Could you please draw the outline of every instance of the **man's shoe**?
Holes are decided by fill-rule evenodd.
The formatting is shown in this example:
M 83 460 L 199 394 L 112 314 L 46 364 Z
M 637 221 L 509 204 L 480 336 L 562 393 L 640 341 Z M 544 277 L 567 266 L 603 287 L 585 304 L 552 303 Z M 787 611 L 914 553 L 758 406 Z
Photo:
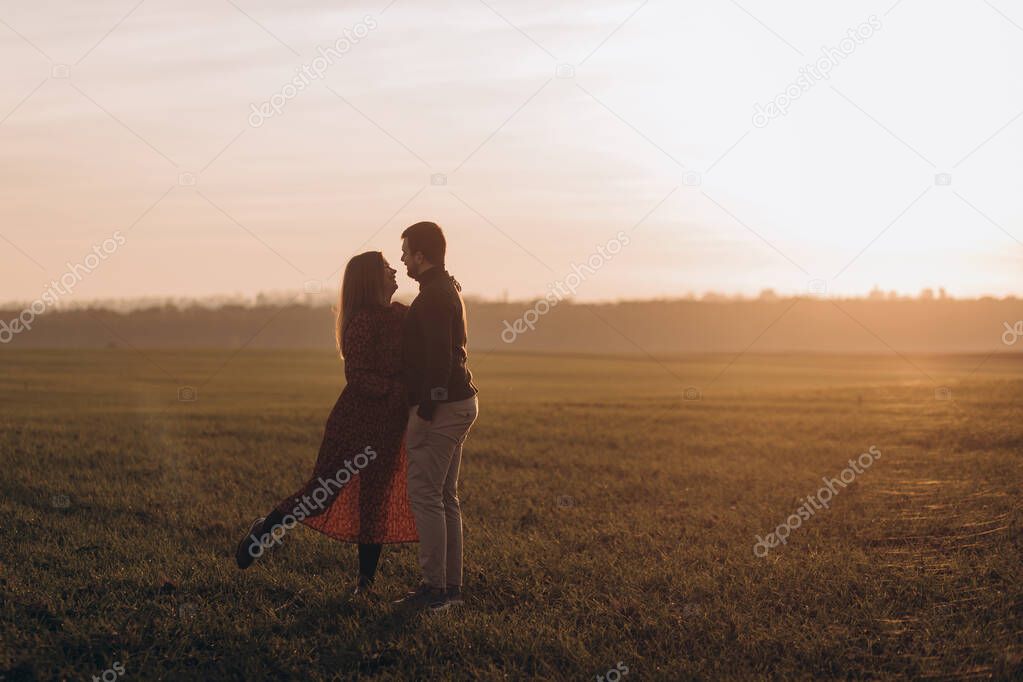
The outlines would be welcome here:
M 448 608 L 447 591 L 443 588 L 434 588 L 424 583 L 415 590 L 408 593 L 402 598 L 394 602 L 395 606 L 402 609 L 416 610 L 425 608 L 431 611 L 439 611 Z
M 236 561 L 239 569 L 245 570 L 254 562 L 257 557 L 262 555 L 262 550 L 258 555 L 254 551 L 256 547 L 260 546 L 260 542 L 258 538 L 258 533 L 261 529 L 264 521 L 264 517 L 260 517 L 255 520 L 251 526 L 249 532 L 238 544 L 236 550 Z
M 372 588 L 373 581 L 362 576 L 360 576 L 355 587 L 352 592 L 352 598 L 371 598 L 376 597 L 376 593 Z
M 449 605 L 459 605 L 463 604 L 463 600 L 461 588 L 458 586 L 448 586 L 446 593 L 446 600 Z

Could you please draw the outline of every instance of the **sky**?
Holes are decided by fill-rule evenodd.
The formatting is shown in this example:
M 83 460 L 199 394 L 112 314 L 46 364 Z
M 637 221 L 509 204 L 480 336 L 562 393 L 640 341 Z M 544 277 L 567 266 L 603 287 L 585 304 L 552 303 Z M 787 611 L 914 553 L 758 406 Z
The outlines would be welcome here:
M 1005 0 L 831 3 L 473 0 L 272 3 L 249 0 L 69 2 L 4 3 L 0 13 L 0 301 L 32 300 L 72 269 L 62 300 L 151 296 L 196 297 L 287 290 L 334 291 L 345 261 L 362 250 L 379 250 L 397 264 L 403 227 L 423 219 L 442 224 L 449 240 L 448 267 L 469 295 L 532 299 L 569 280 L 578 301 L 667 297 L 706 292 L 860 295 L 876 287 L 908 293 L 941 286 L 956 296 L 1022 294 L 1023 261 L 1023 9 Z M 402 276 L 400 294 L 414 292 L 414 283 Z

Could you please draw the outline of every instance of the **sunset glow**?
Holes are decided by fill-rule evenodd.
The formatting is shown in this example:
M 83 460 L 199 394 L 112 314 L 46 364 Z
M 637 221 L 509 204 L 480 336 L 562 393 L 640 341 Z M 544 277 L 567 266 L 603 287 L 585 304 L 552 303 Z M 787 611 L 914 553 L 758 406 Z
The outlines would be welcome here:
M 450 233 L 449 265 L 472 296 L 538 297 L 622 229 L 633 241 L 578 290 L 579 300 L 681 296 L 708 291 L 805 293 L 811 280 L 825 280 L 828 294 L 864 295 L 874 286 L 909 293 L 942 286 L 955 296 L 1018 294 L 1023 254 L 1020 198 L 1023 90 L 1016 86 L 1023 53 L 1023 14 L 981 2 L 936 6 L 910 0 L 826 9 L 815 3 L 509 2 L 358 3 L 340 9 L 329 4 L 104 2 L 81 16 L 65 2 L 7 8 L 0 17 L 0 179 L 0 246 L 5 300 L 27 300 L 119 229 L 127 243 L 75 290 L 74 297 L 191 296 L 301 289 L 309 279 L 333 291 L 341 265 L 358 250 L 379 249 L 396 262 L 401 228 L 420 219 L 435 219 Z M 784 115 L 754 116 L 779 97 L 787 97 Z M 278 104 L 270 117 L 252 116 L 264 102 Z

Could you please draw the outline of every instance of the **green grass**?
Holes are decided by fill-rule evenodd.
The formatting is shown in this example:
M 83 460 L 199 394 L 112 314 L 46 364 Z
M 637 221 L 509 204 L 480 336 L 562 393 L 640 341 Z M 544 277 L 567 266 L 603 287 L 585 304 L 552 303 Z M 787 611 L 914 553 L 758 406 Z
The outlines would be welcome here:
M 305 528 L 291 532 L 281 548 L 243 574 L 233 566 L 233 547 L 250 520 L 300 483 L 311 469 L 326 417 L 343 383 L 340 363 L 327 353 L 273 352 L 7 351 L 0 366 L 0 673 L 6 680 L 92 678 L 120 662 L 126 679 L 503 679 L 592 679 L 624 663 L 628 679 L 1018 677 L 1023 674 L 1023 576 L 1020 496 L 1023 481 L 1023 361 L 1016 356 L 883 357 L 795 355 L 656 359 L 494 354 L 473 357 L 482 411 L 465 449 L 461 486 L 466 528 L 466 606 L 445 613 L 403 618 L 383 603 L 350 602 L 356 552 Z M 753 555 L 754 536 L 772 531 L 811 493 L 872 445 L 884 456 L 764 560 Z M 393 598 L 416 580 L 414 547 L 385 547 L 378 588 Z M 198 386 L 198 401 L 179 402 L 181 385 Z M 702 391 L 701 400 L 683 400 L 687 386 Z M 952 400 L 935 399 L 940 387 L 950 388 Z

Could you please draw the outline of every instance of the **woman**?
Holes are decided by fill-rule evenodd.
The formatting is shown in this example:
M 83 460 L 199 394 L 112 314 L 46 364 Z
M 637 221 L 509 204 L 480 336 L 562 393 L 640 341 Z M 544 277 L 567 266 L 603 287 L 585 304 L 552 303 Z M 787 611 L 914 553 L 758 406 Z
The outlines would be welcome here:
M 343 357 L 346 384 L 327 421 L 322 442 L 312 476 L 304 486 L 281 502 L 264 518 L 257 519 L 235 550 L 239 568 L 245 569 L 298 521 L 335 539 L 358 543 L 359 575 L 354 594 L 364 594 L 372 585 L 383 543 L 414 542 L 418 539 L 407 496 L 406 455 L 403 439 L 408 416 L 407 395 L 401 376 L 401 325 L 408 307 L 390 300 L 397 288 L 396 274 L 379 251 L 362 253 L 349 261 L 344 274 L 335 329 L 336 346 Z

